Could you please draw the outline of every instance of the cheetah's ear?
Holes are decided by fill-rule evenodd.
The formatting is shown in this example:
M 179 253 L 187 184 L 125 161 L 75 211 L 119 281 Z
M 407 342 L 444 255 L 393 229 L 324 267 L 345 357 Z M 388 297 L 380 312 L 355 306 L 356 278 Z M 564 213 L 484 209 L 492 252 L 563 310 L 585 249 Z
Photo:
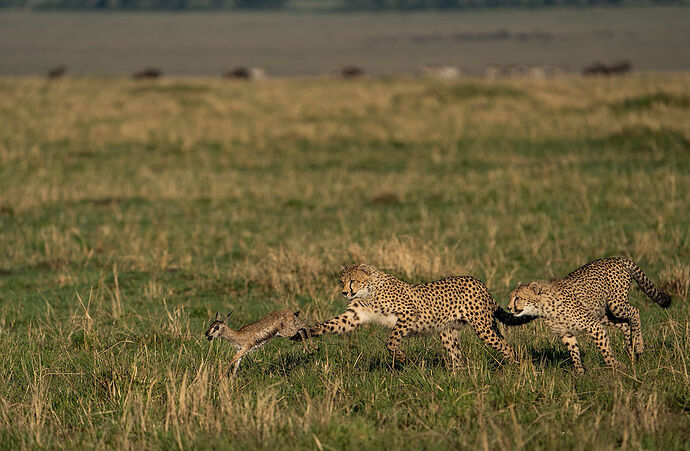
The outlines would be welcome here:
M 529 288 L 536 294 L 541 294 L 541 285 L 537 282 L 532 282 L 529 284 Z
M 340 265 L 340 269 L 339 271 L 341 272 L 345 270 L 347 268 L 343 265 Z
M 368 275 L 372 275 L 373 273 L 373 269 L 371 266 L 364 264 L 360 264 L 358 269 L 359 269 Z
M 216 312 L 215 321 L 221 321 L 222 318 L 221 317 L 219 313 L 220 312 Z

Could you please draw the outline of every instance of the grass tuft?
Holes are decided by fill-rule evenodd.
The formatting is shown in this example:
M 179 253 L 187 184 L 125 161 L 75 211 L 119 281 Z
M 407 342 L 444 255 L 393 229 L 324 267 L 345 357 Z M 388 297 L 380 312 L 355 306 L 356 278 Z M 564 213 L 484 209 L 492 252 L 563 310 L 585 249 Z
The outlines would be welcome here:
M 662 106 L 681 109 L 686 109 L 690 108 L 690 96 L 684 95 L 678 95 L 665 92 L 655 92 L 655 93 L 627 98 L 621 101 L 613 103 L 609 106 L 616 112 L 626 112 L 648 110 Z

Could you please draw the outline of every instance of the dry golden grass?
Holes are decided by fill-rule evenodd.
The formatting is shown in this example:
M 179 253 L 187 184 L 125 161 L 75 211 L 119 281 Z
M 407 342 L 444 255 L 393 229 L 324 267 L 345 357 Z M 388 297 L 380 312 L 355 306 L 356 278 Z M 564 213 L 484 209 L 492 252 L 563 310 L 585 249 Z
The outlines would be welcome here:
M 578 79 L 440 82 L 410 79 L 371 79 L 352 82 L 319 79 L 279 80 L 254 85 L 202 79 L 175 79 L 138 83 L 121 79 L 0 79 L 0 333 L 5 364 L 0 371 L 0 447 L 210 448 L 214 447 L 383 448 L 684 448 L 690 429 L 688 290 L 690 286 L 690 149 L 690 76 L 674 74 L 605 79 Z M 447 372 L 436 337 L 411 338 L 404 344 L 411 363 L 393 368 L 385 348 L 386 333 L 372 326 L 345 337 L 323 337 L 318 353 L 307 357 L 289 341 L 277 341 L 248 358 L 235 380 L 224 373 L 233 350 L 203 340 L 203 331 L 213 312 L 232 310 L 239 326 L 277 308 L 296 307 L 315 322 L 343 310 L 335 279 L 341 264 L 367 261 L 411 282 L 470 273 L 485 281 L 501 304 L 518 281 L 558 277 L 594 258 L 620 254 L 634 259 L 656 283 L 674 295 L 674 306 L 663 311 L 633 289 L 630 300 L 640 308 L 648 351 L 635 366 L 625 360 L 622 339 L 613 332 L 614 351 L 627 363 L 626 372 L 611 374 L 587 339 L 582 340 L 587 375 L 575 378 L 564 348 L 540 322 L 504 331 L 521 356 L 521 364 L 505 365 L 468 330 L 461 337 L 469 365 L 458 373 Z

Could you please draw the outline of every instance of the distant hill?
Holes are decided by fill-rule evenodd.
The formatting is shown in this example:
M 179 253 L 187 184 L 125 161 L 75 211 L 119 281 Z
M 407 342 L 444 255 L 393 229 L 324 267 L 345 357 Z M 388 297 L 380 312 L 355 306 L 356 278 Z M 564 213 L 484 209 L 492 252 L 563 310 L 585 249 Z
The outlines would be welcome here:
M 464 9 L 510 7 L 541 7 L 578 6 L 582 7 L 602 5 L 614 6 L 619 5 L 690 5 L 690 0 L 326 0 L 322 1 L 316 0 L 0 0 L 0 8 L 43 10 L 161 10 L 202 10 L 225 9 L 274 9 L 346 11 L 351 10 L 410 10 L 433 9 Z
M 0 0 L 0 7 L 41 10 L 46 9 L 53 10 L 58 9 L 73 10 L 77 9 L 102 10 L 196 10 L 219 9 L 274 9 L 283 8 L 288 0 Z

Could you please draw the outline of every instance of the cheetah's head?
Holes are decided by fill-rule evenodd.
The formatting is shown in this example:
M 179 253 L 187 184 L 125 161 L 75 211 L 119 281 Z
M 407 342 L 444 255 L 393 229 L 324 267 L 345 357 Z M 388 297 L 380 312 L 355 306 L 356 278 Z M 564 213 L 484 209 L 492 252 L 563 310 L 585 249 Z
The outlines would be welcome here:
M 205 335 L 209 341 L 222 335 L 229 327 L 222 319 L 219 313 L 217 311 L 214 321 L 210 324 L 209 328 L 205 333 Z M 232 312 L 231 312 L 226 316 L 226 320 L 231 316 Z
M 544 289 L 540 282 L 532 282 L 527 285 L 519 283 L 511 293 L 508 308 L 515 316 L 540 316 L 540 311 L 541 299 Z
M 366 298 L 372 291 L 372 287 L 373 277 L 376 270 L 372 266 L 362 264 L 343 267 L 340 276 L 341 294 L 349 300 L 360 298 Z

